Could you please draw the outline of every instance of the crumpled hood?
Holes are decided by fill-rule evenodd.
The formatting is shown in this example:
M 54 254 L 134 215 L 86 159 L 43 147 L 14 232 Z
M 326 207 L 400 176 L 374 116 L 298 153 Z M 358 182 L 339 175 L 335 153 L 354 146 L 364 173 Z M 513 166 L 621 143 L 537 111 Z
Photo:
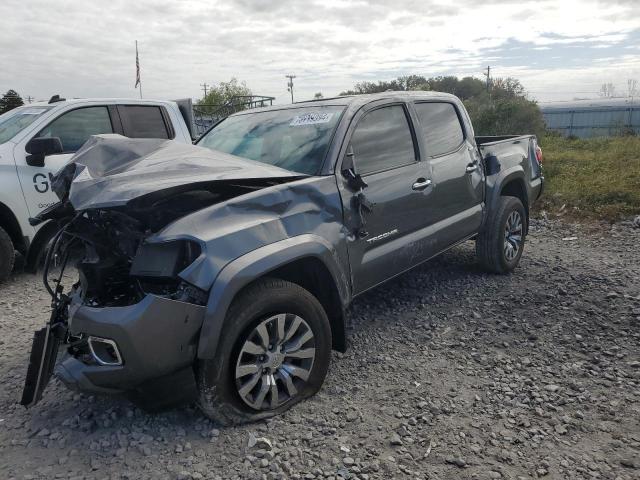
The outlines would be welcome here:
M 193 188 L 198 184 L 209 184 L 216 182 L 268 179 L 289 181 L 306 176 L 277 167 L 196 146 L 160 139 L 131 139 L 118 135 L 108 135 L 92 136 L 63 169 L 58 172 L 51 187 L 61 200 L 69 200 L 76 211 L 92 208 L 103 208 L 119 206 L 149 194 L 165 191 L 173 193 Z

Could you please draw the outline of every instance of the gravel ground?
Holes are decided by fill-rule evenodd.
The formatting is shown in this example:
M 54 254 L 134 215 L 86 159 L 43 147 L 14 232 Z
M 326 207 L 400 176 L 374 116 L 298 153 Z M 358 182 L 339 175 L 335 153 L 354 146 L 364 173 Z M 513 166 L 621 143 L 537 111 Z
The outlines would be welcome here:
M 124 400 L 80 395 L 67 391 L 57 380 L 50 384 L 41 403 L 28 411 L 17 404 L 21 392 L 33 330 L 48 318 L 48 300 L 37 278 L 27 275 L 17 276 L 0 288 L 0 478 L 48 478 L 118 479 L 283 478 L 408 478 L 451 479 L 585 478 L 640 479 L 640 230 L 623 226 L 599 227 L 540 222 L 534 224 L 520 268 L 510 276 L 483 275 L 474 264 L 472 245 L 465 245 L 357 299 L 351 313 L 355 326 L 347 354 L 335 354 L 327 380 L 320 394 L 277 419 L 242 427 L 217 429 L 191 405 L 154 415 L 140 411 Z

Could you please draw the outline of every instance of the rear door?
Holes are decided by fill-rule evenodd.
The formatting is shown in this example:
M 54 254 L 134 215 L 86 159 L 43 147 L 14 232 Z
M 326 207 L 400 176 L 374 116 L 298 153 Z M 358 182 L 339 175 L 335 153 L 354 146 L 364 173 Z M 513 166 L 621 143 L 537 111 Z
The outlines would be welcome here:
M 362 292 L 410 268 L 421 260 L 426 252 L 410 239 L 414 235 L 420 236 L 420 231 L 430 222 L 426 210 L 431 192 L 428 167 L 425 163 L 419 161 L 418 145 L 413 128 L 409 110 L 403 102 L 372 107 L 356 116 L 347 135 L 348 146 L 353 150 L 357 170 L 367 185 L 362 192 L 373 205 L 372 212 L 364 214 L 365 224 L 357 229 L 360 222 L 355 206 L 357 192 L 353 192 L 342 175 L 338 174 L 339 186 L 344 206 L 346 225 L 352 230 L 348 248 L 355 294 Z
M 484 196 L 484 173 L 481 168 L 480 157 L 472 132 L 465 128 L 464 113 L 455 103 L 440 101 L 416 102 L 414 106 L 419 123 L 418 131 L 424 143 L 425 154 L 432 170 L 432 179 L 434 186 L 431 203 L 438 208 L 432 212 L 437 234 L 434 240 L 439 251 L 477 232 L 481 225 Z

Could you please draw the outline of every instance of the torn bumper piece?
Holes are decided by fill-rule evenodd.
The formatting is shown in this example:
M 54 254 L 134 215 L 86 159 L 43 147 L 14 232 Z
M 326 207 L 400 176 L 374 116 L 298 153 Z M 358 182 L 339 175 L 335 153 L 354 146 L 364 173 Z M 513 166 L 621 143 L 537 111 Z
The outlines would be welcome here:
M 167 377 L 183 370 L 190 370 L 196 356 L 198 338 L 206 307 L 164 298 L 148 294 L 139 303 L 129 306 L 96 308 L 80 304 L 80 300 L 73 301 L 69 310 L 69 334 L 76 338 L 93 339 L 93 346 L 84 352 L 70 348 L 66 357 L 56 368 L 56 374 L 70 389 L 103 393 L 120 393 L 134 390 L 149 381 Z M 109 352 L 113 355 L 114 362 L 105 361 Z M 110 352 L 98 350 L 111 346 Z

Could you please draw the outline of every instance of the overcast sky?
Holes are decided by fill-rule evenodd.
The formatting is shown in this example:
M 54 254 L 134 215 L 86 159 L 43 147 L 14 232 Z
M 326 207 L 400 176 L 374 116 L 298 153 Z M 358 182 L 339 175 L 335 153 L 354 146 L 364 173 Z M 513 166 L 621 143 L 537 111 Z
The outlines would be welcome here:
M 451 74 L 481 76 L 488 64 L 496 76 L 516 76 L 536 99 L 544 101 L 596 96 L 602 82 L 614 82 L 618 93 L 626 93 L 628 77 L 640 80 L 640 0 L 321 0 L 193 0 L 189 1 L 141 0 L 80 1 L 72 0 L 1 0 L 0 5 L 0 91 L 12 88 L 23 94 L 46 100 L 55 92 L 67 97 L 135 97 L 135 39 L 139 44 L 143 89 L 145 98 L 201 97 L 201 84 L 225 81 L 234 76 L 246 82 L 255 94 L 276 96 L 278 103 L 289 101 L 284 74 L 294 73 L 296 99 L 310 98 L 318 91 L 329 97 L 349 88 L 358 81 L 388 79 L 412 73 L 428 76 Z

